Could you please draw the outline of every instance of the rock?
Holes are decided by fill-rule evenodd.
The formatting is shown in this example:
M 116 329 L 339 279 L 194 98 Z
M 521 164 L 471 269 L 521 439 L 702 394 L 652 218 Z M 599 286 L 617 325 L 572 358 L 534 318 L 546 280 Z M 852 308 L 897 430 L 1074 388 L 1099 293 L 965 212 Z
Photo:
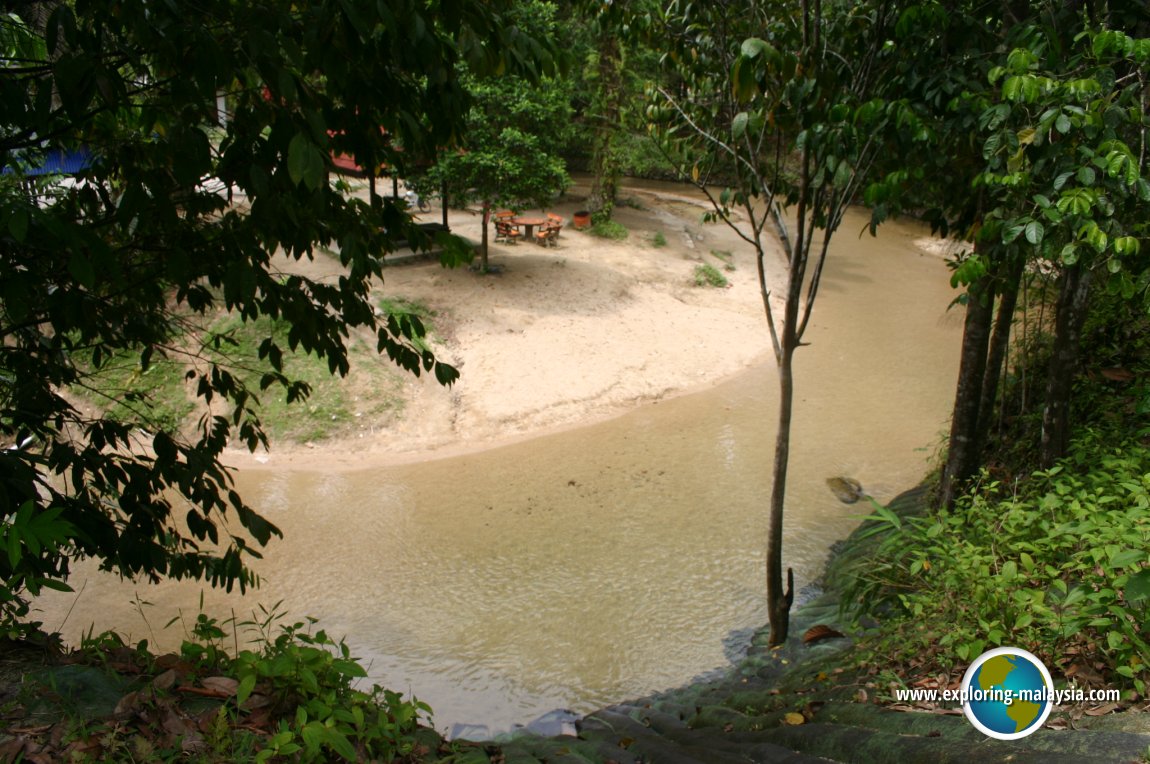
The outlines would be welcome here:
M 565 735 L 573 736 L 577 734 L 576 722 L 580 719 L 580 715 L 565 709 L 557 709 L 544 714 L 525 725 L 527 730 L 541 736 L 546 737 Z
M 866 495 L 861 485 L 858 481 L 851 478 L 843 477 L 826 478 L 827 485 L 840 501 L 844 503 L 851 504 L 856 502 L 861 498 Z

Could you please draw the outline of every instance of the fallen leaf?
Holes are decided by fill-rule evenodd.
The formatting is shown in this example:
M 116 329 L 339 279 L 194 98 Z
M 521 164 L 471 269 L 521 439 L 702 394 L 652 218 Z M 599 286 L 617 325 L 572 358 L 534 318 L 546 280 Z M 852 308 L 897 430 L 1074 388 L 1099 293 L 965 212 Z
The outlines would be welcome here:
M 1120 368 L 1106 368 L 1100 370 L 1101 375 L 1108 380 L 1119 382 L 1130 382 L 1135 378 L 1135 374 L 1128 369 Z
M 0 758 L 4 761 L 19 761 L 25 752 L 25 748 L 28 741 L 22 734 L 0 743 Z
M 1109 703 L 1097 707 L 1088 709 L 1085 711 L 1085 715 L 1095 717 L 1109 714 L 1120 709 L 1121 705 L 1117 703 Z
M 223 696 L 228 697 L 235 695 L 238 689 L 238 680 L 230 677 L 217 676 L 202 678 L 201 683 L 204 688 L 215 691 Z
M 153 679 L 152 684 L 155 689 L 163 691 L 170 689 L 174 686 L 177 676 L 175 669 L 168 669 Z
M 256 693 L 251 695 L 241 704 L 241 708 L 246 711 L 251 711 L 266 707 L 271 704 L 271 699 L 265 695 Z
M 804 724 L 806 720 L 801 713 L 793 712 L 788 712 L 784 717 L 784 723 L 789 726 L 796 726 Z
M 139 710 L 140 704 L 140 699 L 139 692 L 135 691 L 126 694 L 118 701 L 113 714 L 115 718 L 125 718 L 134 714 Z

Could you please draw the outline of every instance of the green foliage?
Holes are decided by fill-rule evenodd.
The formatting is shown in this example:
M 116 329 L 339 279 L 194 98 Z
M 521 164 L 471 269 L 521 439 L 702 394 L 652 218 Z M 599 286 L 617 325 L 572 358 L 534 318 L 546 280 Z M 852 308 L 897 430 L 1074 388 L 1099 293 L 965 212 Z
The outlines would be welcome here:
M 53 760 L 171 760 L 207 762 L 328 761 L 414 761 L 428 749 L 420 749 L 415 735 L 431 720 L 431 710 L 426 704 L 373 684 L 369 691 L 356 688 L 368 674 L 346 644 L 315 628 L 315 619 L 286 623 L 279 607 L 263 608 L 249 621 L 220 621 L 200 611 L 177 656 L 152 656 L 145 640 L 131 648 L 115 631 L 86 636 L 71 661 L 99 667 L 101 676 L 90 680 L 95 687 L 111 687 L 120 699 L 115 720 L 95 719 L 75 700 L 55 692 L 47 694 L 61 718 L 30 734 L 41 735 L 37 752 Z M 69 740 L 87 741 L 81 750 L 92 758 L 78 758 Z M 252 647 L 238 650 L 240 631 Z M 234 657 L 226 652 L 224 643 L 237 645 Z
M 1143 695 L 1150 677 L 1150 551 L 1150 449 L 1138 438 L 1115 443 L 1112 436 L 1090 431 L 1075 441 L 1070 458 L 1014 487 L 990 481 L 946 511 L 904 520 L 881 508 L 871 517 L 874 532 L 884 537 L 875 556 L 856 565 L 847 601 L 861 604 L 865 612 L 885 615 L 884 636 L 877 647 L 899 657 L 928 655 L 945 667 L 968 662 L 990 647 L 1008 644 L 1026 647 L 1052 666 L 1068 661 L 1102 664 L 1107 681 L 1130 685 Z
M 398 367 L 451 383 L 458 374 L 418 344 L 412 321 L 378 319 L 368 294 L 382 271 L 382 256 L 404 240 L 426 247 L 429 239 L 394 201 L 366 202 L 327 182 L 333 151 L 351 156 L 360 167 L 390 166 L 405 174 L 462 134 L 472 102 L 456 76 L 463 62 L 474 76 L 500 71 L 532 80 L 556 70 L 549 47 L 504 20 L 490 5 L 466 0 L 445 13 L 440 3 L 391 0 L 274 5 L 209 1 L 193 6 L 132 0 L 20 5 L 47 17 L 0 17 L 0 103 L 5 114 L 0 139 L 0 452 L 0 518 L 9 526 L 20 517 L 19 560 L 4 571 L 3 616 L 19 613 L 30 582 L 66 577 L 69 559 L 83 555 L 124 576 L 201 578 L 215 585 L 245 588 L 256 581 L 248 564 L 279 531 L 236 494 L 219 455 L 233 439 L 253 449 L 266 442 L 250 380 L 219 363 L 196 364 L 187 381 L 200 405 L 211 410 L 190 435 L 176 431 L 173 418 L 150 415 L 145 392 L 127 389 L 120 400 L 141 409 L 143 417 L 88 416 L 64 396 L 91 372 L 113 364 L 146 376 L 182 334 L 189 316 L 208 322 L 222 311 L 280 322 L 284 332 L 260 341 L 259 393 L 278 386 L 290 402 L 304 399 L 309 387 L 284 372 L 286 348 L 321 358 L 329 374 L 347 374 L 351 333 L 368 334 Z M 22 177 L 52 150 L 83 149 L 94 158 L 75 183 Z M 297 261 L 320 250 L 336 251 L 345 272 L 332 283 L 281 273 L 272 253 Z M 227 124 L 216 125 L 219 93 L 227 93 Z
M 452 199 L 461 204 L 482 203 L 484 207 L 546 207 L 571 183 L 559 153 L 572 137 L 569 82 L 557 76 L 558 60 L 547 57 L 545 76 L 518 76 L 513 73 L 470 70 L 463 80 L 473 104 L 467 115 L 465 136 L 448 151 L 441 152 L 434 166 L 410 182 L 425 193 L 445 184 Z M 557 32 L 554 5 L 535 0 L 514 3 L 508 11 L 510 19 L 537 34 L 549 38 Z M 486 270 L 486 229 L 482 248 L 482 268 Z
M 591 234 L 601 238 L 616 240 L 621 240 L 626 239 L 629 235 L 628 229 L 623 225 L 614 220 L 606 219 L 595 220 L 595 216 L 592 215 L 593 223 L 589 230 Z
M 694 273 L 694 278 L 696 286 L 709 286 L 719 288 L 728 286 L 729 282 L 722 272 L 709 263 L 700 263 L 695 266 Z
M 19 593 L 25 592 L 34 598 L 45 588 L 61 591 L 72 591 L 71 587 L 57 578 L 59 571 L 58 559 L 68 548 L 69 540 L 75 533 L 75 528 L 61 516 L 63 508 L 51 507 L 38 512 L 33 502 L 28 499 L 0 528 L 0 605 L 0 633 L 6 638 L 15 639 L 36 628 L 38 624 L 23 625 L 19 622 L 29 614 L 29 604 Z
M 666 238 L 662 231 L 657 231 L 652 237 L 651 242 L 653 247 L 660 248 L 664 247 L 668 244 Z
M 125 350 L 105 358 L 98 369 L 84 359 L 85 354 L 77 354 L 76 364 L 83 375 L 71 390 L 95 406 L 104 408 L 109 419 L 147 429 L 157 429 L 169 432 L 181 432 L 185 427 L 187 418 L 194 410 L 193 391 L 186 376 L 189 367 L 187 354 L 170 349 L 152 357 L 146 368 L 142 366 L 139 355 Z
M 294 385 L 285 389 L 277 385 L 266 386 L 268 372 L 260 358 L 261 348 L 270 341 L 281 347 L 289 346 L 290 327 L 286 322 L 267 319 L 244 321 L 235 315 L 218 320 L 211 328 L 206 355 L 213 362 L 228 368 L 249 390 L 256 391 L 254 403 L 264 430 L 275 440 L 289 439 L 299 442 L 323 440 L 339 429 L 355 424 L 356 414 L 372 417 L 396 410 L 400 377 L 380 361 L 374 350 L 355 339 L 347 340 L 348 368 L 355 367 L 358 388 L 352 388 L 346 380 L 332 377 L 326 360 L 313 353 L 287 351 L 280 359 L 283 374 Z M 409 345 L 415 352 L 431 355 L 421 323 L 395 327 L 397 336 L 407 330 L 410 335 Z
M 386 316 L 393 317 L 401 324 L 407 323 L 413 327 L 413 344 L 422 351 L 430 352 L 433 339 L 433 328 L 430 322 L 438 313 L 421 301 L 404 298 L 385 298 L 379 301 L 380 308 Z
M 405 701 L 399 694 L 375 685 L 369 693 L 355 689 L 354 684 L 368 674 L 352 656 L 345 641 L 335 641 L 322 630 L 311 633 L 314 618 L 280 627 L 278 636 L 266 640 L 259 651 L 244 650 L 236 657 L 232 671 L 239 683 L 235 700 L 237 712 L 242 716 L 246 701 L 256 692 L 270 699 L 273 710 L 284 717 L 275 733 L 256 757 L 257 763 L 281 756 L 298 755 L 302 761 L 330 761 L 335 755 L 347 761 L 368 759 L 388 761 L 411 754 L 415 744 L 413 735 L 424 715 L 430 715 L 430 708 L 419 700 Z

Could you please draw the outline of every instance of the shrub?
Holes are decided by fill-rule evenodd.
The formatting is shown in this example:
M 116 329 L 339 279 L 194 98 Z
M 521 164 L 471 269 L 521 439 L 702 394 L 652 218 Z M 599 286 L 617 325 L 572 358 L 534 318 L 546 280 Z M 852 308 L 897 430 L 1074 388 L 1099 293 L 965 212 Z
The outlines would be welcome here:
M 708 263 L 702 263 L 695 266 L 694 273 L 696 286 L 725 287 L 729 285 L 728 279 L 717 269 Z
M 662 231 L 657 231 L 654 235 L 651 242 L 654 247 L 661 248 L 667 246 L 667 241 L 665 236 Z
M 603 238 L 617 240 L 627 239 L 629 232 L 622 224 L 612 220 L 599 220 L 594 222 L 590 230 L 593 235 Z
M 1057 466 L 1013 487 L 990 482 L 960 500 L 954 509 L 905 520 L 882 508 L 871 518 L 885 537 L 875 556 L 856 565 L 846 601 L 859 602 L 868 613 L 886 612 L 889 619 L 880 649 L 905 655 L 932 656 L 941 666 L 973 660 L 987 648 L 1008 644 L 1027 648 L 1049 665 L 1059 665 L 1068 660 L 1102 667 L 1106 680 L 1131 685 L 1143 695 L 1150 677 L 1150 637 L 1145 628 L 1150 611 L 1150 449 L 1135 438 L 1115 445 L 1095 432 L 1088 432 L 1073 444 L 1071 455 Z

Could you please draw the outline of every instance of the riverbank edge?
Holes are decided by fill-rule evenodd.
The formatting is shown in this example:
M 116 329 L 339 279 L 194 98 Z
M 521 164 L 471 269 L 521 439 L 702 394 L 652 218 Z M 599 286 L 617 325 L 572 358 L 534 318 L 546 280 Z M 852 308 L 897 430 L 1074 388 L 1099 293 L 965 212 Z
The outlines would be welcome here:
M 724 675 L 597 710 L 576 722 L 577 735 L 538 736 L 526 731 L 479 743 L 455 741 L 456 752 L 436 760 L 445 764 L 603 762 L 774 762 L 863 762 L 899 764 L 961 760 L 1028 762 L 1125 762 L 1150 760 L 1150 725 L 1143 715 L 1130 713 L 1082 719 L 1080 729 L 1045 729 L 1011 743 L 990 739 L 977 730 L 956 710 L 917 713 L 886 708 L 879 697 L 890 692 L 876 676 L 884 667 L 861 666 L 852 632 L 860 636 L 839 607 L 853 567 L 867 562 L 879 542 L 871 522 L 864 522 L 847 538 L 832 547 L 819 583 L 820 591 L 792 612 L 788 643 L 778 649 L 768 647 L 768 626 L 756 631 L 744 656 Z M 930 488 L 925 482 L 895 497 L 886 506 L 902 518 L 923 513 L 928 509 Z M 840 635 L 803 642 L 805 632 L 821 625 Z
M 839 603 L 854 566 L 867 563 L 880 540 L 866 521 L 847 538 L 832 547 L 820 581 L 821 590 L 791 613 L 790 638 L 782 648 L 768 648 L 768 628 L 756 630 L 743 657 L 722 675 L 600 709 L 575 722 L 573 734 L 542 736 L 523 730 L 488 741 L 449 740 L 429 726 L 415 729 L 408 753 L 392 761 L 449 764 L 604 764 L 630 762 L 733 764 L 737 762 L 857 762 L 903 764 L 966 760 L 990 762 L 1133 762 L 1150 760 L 1150 725 L 1145 714 L 1127 713 L 1081 718 L 1078 729 L 1044 729 L 1013 743 L 991 740 L 974 729 L 956 709 L 917 713 L 891 709 L 881 696 L 890 696 L 882 666 L 864 665 L 850 636 L 832 636 L 803 643 L 806 630 L 819 625 L 844 635 L 864 636 L 842 615 Z M 45 648 L 25 645 L 17 656 L 9 646 L 0 658 L 0 699 L 11 704 L 36 692 L 56 708 L 8 718 L 0 734 L 0 760 L 15 760 L 8 753 L 61 750 L 45 740 L 56 723 L 45 712 L 64 720 L 69 735 L 82 736 L 86 718 L 98 731 L 101 720 L 119 730 L 125 700 L 139 695 L 129 689 L 160 681 L 145 674 L 124 675 L 114 662 L 60 665 Z M 929 487 L 920 485 L 895 497 L 886 507 L 903 518 L 927 511 Z M 189 755 L 186 749 L 180 760 L 220 762 L 211 755 Z M 254 742 L 248 738 L 220 748 L 235 751 Z M 154 692 L 151 703 L 166 709 L 170 703 Z M 126 646 L 115 652 L 136 653 Z

